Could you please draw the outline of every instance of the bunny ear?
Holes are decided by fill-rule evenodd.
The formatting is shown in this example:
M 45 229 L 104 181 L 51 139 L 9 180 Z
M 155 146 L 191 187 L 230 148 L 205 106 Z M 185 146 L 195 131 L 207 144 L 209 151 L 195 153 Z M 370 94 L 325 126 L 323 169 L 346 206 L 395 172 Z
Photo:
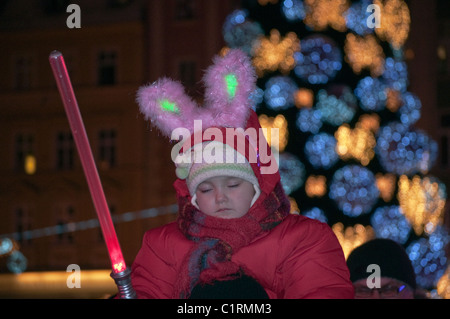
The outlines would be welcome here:
M 191 133 L 193 130 L 193 120 L 188 120 L 197 118 L 198 109 L 197 105 L 186 94 L 183 87 L 180 83 L 167 78 L 163 78 L 150 85 L 141 87 L 138 91 L 137 96 L 137 100 L 140 110 L 151 123 L 159 128 L 163 134 L 170 138 L 173 130 L 180 127 L 187 128 Z
M 205 105 L 212 116 L 211 120 L 215 123 L 207 123 L 211 125 L 238 127 L 243 127 L 247 119 L 252 106 L 250 97 L 256 88 L 256 75 L 251 63 L 250 59 L 243 51 L 236 49 L 230 49 L 224 57 L 215 57 L 213 61 L 215 63 L 209 67 L 206 72 L 203 80 L 206 86 L 205 95 Z

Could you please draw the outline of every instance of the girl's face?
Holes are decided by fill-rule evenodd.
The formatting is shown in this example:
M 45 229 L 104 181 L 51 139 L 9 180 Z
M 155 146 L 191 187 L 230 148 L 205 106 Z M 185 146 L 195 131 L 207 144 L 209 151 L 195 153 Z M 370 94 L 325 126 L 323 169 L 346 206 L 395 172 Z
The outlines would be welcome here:
M 215 217 L 226 219 L 238 218 L 244 216 L 248 211 L 251 206 L 252 200 L 255 194 L 255 190 L 253 184 L 241 178 L 225 176 L 217 176 L 208 179 L 198 185 L 196 192 L 197 202 L 199 208 L 204 214 Z

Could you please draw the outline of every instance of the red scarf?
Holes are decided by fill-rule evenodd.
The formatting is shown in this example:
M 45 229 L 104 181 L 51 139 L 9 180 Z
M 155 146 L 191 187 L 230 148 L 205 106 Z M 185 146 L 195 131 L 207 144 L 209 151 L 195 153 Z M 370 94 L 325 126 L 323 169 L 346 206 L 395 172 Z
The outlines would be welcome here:
M 231 261 L 232 254 L 253 241 L 257 236 L 281 223 L 290 212 L 290 203 L 279 181 L 269 194 L 262 193 L 246 215 L 240 218 L 230 219 L 223 219 L 205 215 L 191 204 L 191 198 L 184 181 L 178 180 L 174 184 L 178 192 L 179 214 L 177 220 L 180 229 L 186 237 L 196 243 L 184 259 L 177 281 L 177 285 L 174 291 L 173 298 L 187 298 L 194 287 L 198 284 L 205 284 L 217 280 L 228 280 L 239 274 L 241 270 L 239 266 Z

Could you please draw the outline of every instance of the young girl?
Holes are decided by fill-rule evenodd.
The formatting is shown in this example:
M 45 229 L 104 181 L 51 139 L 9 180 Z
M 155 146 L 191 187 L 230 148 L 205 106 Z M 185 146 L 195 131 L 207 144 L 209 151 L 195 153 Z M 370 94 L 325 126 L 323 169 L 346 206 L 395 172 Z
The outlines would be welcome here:
M 238 50 L 231 50 L 223 57 L 217 57 L 205 76 L 206 90 L 204 107 L 200 108 L 187 98 L 180 84 L 167 79 L 163 79 L 149 86 L 142 87 L 138 94 L 138 101 L 142 112 L 166 135 L 173 138 L 179 128 L 186 128 L 190 135 L 184 139 L 183 147 L 174 151 L 177 179 L 174 184 L 179 208 L 177 221 L 146 232 L 142 246 L 132 266 L 132 283 L 139 298 L 353 298 L 353 290 L 344 256 L 338 241 L 328 225 L 299 215 L 290 214 L 290 203 L 282 188 L 278 170 L 268 169 L 276 163 L 263 134 L 256 114 L 251 108 L 250 97 L 254 90 L 256 78 L 248 57 Z M 202 126 L 208 129 L 214 128 L 214 134 L 207 134 L 206 130 L 196 131 L 194 120 L 201 120 Z M 236 129 L 232 138 L 230 133 L 232 128 Z

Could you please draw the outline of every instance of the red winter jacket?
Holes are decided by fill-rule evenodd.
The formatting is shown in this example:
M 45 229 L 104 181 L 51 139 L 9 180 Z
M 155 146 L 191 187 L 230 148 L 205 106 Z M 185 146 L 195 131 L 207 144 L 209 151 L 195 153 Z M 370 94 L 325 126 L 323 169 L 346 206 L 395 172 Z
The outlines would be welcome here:
M 349 273 L 341 246 L 329 226 L 316 220 L 299 215 L 289 215 L 283 222 L 271 230 L 263 233 L 252 241 L 248 246 L 244 246 L 233 254 L 232 261 L 248 271 L 264 288 L 270 298 L 294 299 L 299 298 L 353 298 L 353 287 L 349 277 Z M 171 298 L 175 281 L 180 270 L 181 262 L 194 243 L 186 238 L 179 229 L 176 223 L 170 223 L 164 226 L 147 231 L 144 237 L 143 244 L 133 264 L 132 282 L 139 298 Z

